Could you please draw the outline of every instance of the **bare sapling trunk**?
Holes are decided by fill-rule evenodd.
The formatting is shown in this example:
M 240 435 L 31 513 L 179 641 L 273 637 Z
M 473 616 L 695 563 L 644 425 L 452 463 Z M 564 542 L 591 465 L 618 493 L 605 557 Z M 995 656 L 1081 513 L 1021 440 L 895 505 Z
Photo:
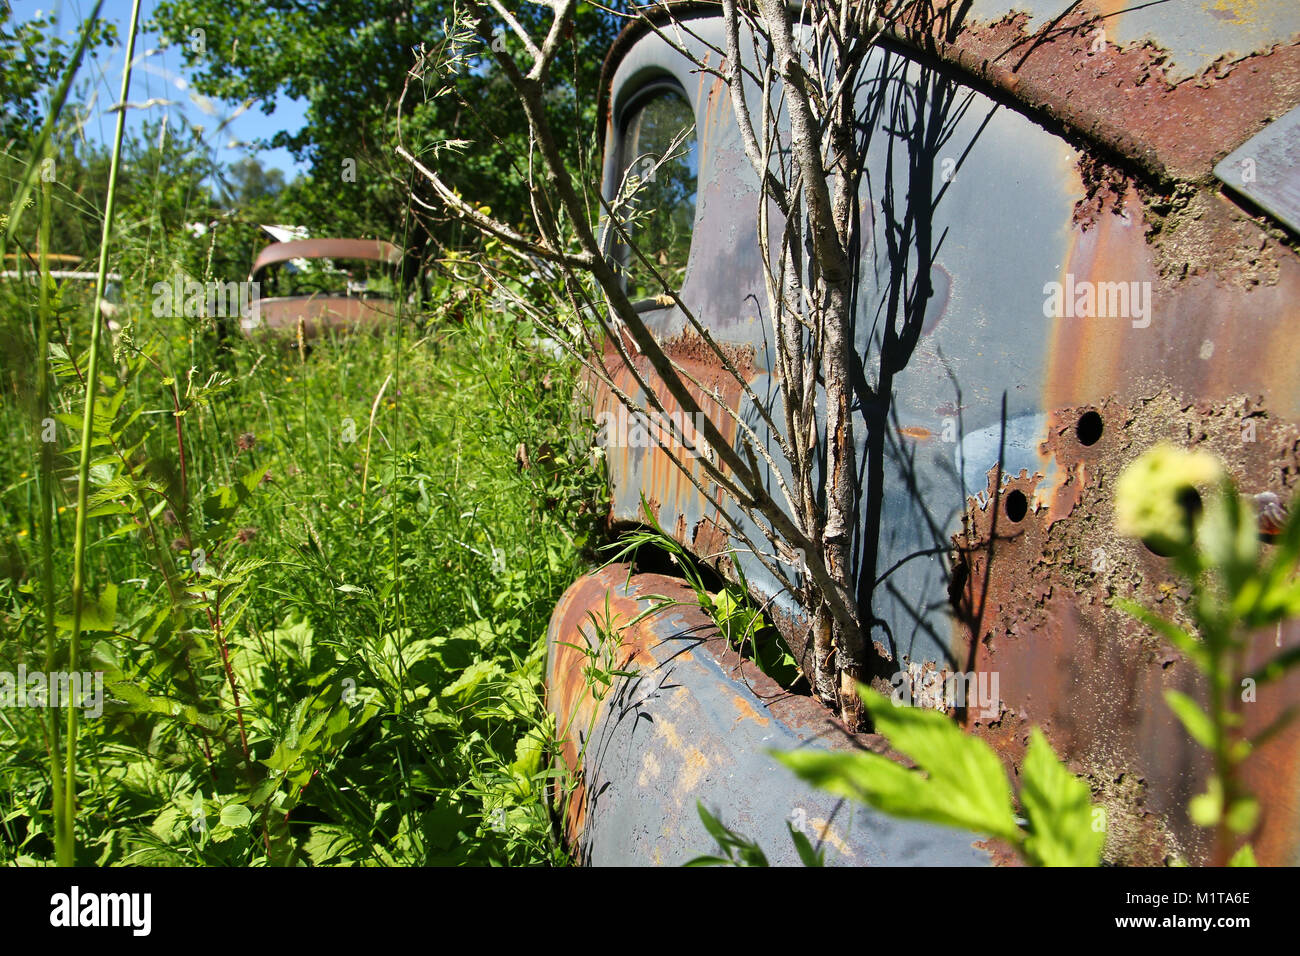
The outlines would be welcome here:
M 864 162 L 855 100 L 860 70 L 883 21 L 881 2 L 811 2 L 794 14 L 783 0 L 722 1 L 726 49 L 707 44 L 667 7 L 649 6 L 635 15 L 703 70 L 726 83 L 746 154 L 761 187 L 756 211 L 768 309 L 775 332 L 784 421 L 775 422 L 721 347 L 636 241 L 630 223 L 635 211 L 622 188 L 614 200 L 590 203 L 564 163 L 545 108 L 548 79 L 572 27 L 574 0 L 552 0 L 532 31 L 498 2 L 469 2 L 460 37 L 477 36 L 479 55 L 501 74 L 515 92 L 531 139 L 526 168 L 535 232 L 527 236 L 456 194 L 427 159 L 439 144 L 397 150 L 431 188 L 442 208 L 500 243 L 505 249 L 558 275 L 568 318 L 547 314 L 518 294 L 511 300 L 572 354 L 628 409 L 648 415 L 680 441 L 680 434 L 635 360 L 641 357 L 683 413 L 700 423 L 705 452 L 689 467 L 665 444 L 662 449 L 709 500 L 722 493 L 730 506 L 719 510 L 736 550 L 751 554 L 807 611 L 810 684 L 855 729 L 862 723 L 857 684 L 867 670 L 866 609 L 859 604 L 854 553 L 861 505 L 854 419 L 855 308 L 859 239 L 858 193 Z M 629 299 L 614 242 L 622 244 L 662 287 L 661 298 L 671 302 L 737 381 L 770 432 L 765 441 L 724 401 L 718 407 L 736 425 L 736 443 L 725 440 L 716 422 L 704 415 L 689 386 L 711 394 L 665 351 Z M 646 398 L 639 403 L 618 387 L 599 356 L 610 346 Z M 416 81 L 438 66 L 436 54 L 423 57 L 411 73 Z

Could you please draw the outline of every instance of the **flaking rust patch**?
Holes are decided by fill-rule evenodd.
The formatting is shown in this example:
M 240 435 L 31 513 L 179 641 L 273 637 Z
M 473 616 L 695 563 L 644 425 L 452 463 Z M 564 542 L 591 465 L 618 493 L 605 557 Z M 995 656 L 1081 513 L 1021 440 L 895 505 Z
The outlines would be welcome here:
M 1289 501 L 1300 477 L 1300 426 L 1272 417 L 1262 397 L 1241 394 L 1212 401 L 1181 398 L 1162 388 L 1137 399 L 1058 408 L 1049 414 L 1039 452 L 1053 483 L 1038 488 L 1034 505 L 1020 522 L 1009 521 L 1004 504 L 1011 490 L 1035 493 L 1027 472 L 996 484 L 995 468 L 983 493 L 968 500 L 963 532 L 954 537 L 961 584 L 952 594 L 959 629 L 955 646 L 968 649 L 965 669 L 999 671 L 1005 710 L 992 720 L 967 718 L 969 728 L 990 743 L 1013 772 L 1022 760 L 1032 727 L 1039 725 L 1068 767 L 1088 781 L 1108 820 L 1107 860 L 1156 866 L 1177 858 L 1200 863 L 1207 850 L 1204 834 L 1186 815 L 1187 800 L 1203 789 L 1210 760 L 1189 738 L 1163 702 L 1167 689 L 1204 697 L 1204 681 L 1196 670 L 1160 638 L 1113 605 L 1116 598 L 1133 600 L 1186 627 L 1188 593 L 1166 561 L 1139 542 L 1118 536 L 1114 526 L 1114 481 L 1133 459 L 1160 441 L 1209 450 L 1221 459 L 1243 495 L 1270 491 Z M 1275 831 L 1267 819 L 1257 846 L 1277 847 L 1273 860 L 1281 862 L 1291 839 L 1286 807 L 1294 803 L 1257 765 L 1250 783 L 1262 799 L 1278 800 Z M 1291 766 L 1300 752 L 1300 738 L 1292 728 L 1271 745 L 1278 766 Z M 1080 422 L 1090 412 L 1100 416 L 1102 428 L 1085 441 Z M 1252 732 L 1261 730 L 1266 714 L 1247 713 Z
M 1084 230 L 1092 227 L 1103 214 L 1129 215 L 1126 202 L 1137 181 L 1120 167 L 1108 163 L 1093 154 L 1081 152 L 1077 164 L 1078 173 L 1084 189 L 1084 197 L 1076 203 L 1072 217 L 1073 224 Z
M 1187 859 L 1187 852 L 1161 816 L 1146 809 L 1147 787 L 1144 780 L 1131 773 L 1120 772 L 1089 774 L 1087 778 L 1094 795 L 1095 806 L 1101 809 L 1106 839 L 1103 854 L 1105 860 L 1118 866 L 1168 866 Z M 1195 845 L 1198 855 L 1209 850 L 1204 840 L 1198 840 Z
M 758 713 L 750 703 L 743 695 L 736 694 L 733 701 L 738 712 L 734 722 L 739 722 L 746 719 L 755 721 L 761 725 L 768 725 L 770 722 L 769 718 L 765 717 Z
M 1192 275 L 1211 274 L 1228 287 L 1245 290 L 1260 286 L 1275 286 L 1279 280 L 1282 259 L 1294 255 L 1297 243 L 1265 217 L 1251 214 L 1222 194 L 1195 188 L 1186 184 L 1176 184 L 1169 188 L 1142 188 L 1145 231 L 1159 277 L 1164 283 L 1177 283 Z

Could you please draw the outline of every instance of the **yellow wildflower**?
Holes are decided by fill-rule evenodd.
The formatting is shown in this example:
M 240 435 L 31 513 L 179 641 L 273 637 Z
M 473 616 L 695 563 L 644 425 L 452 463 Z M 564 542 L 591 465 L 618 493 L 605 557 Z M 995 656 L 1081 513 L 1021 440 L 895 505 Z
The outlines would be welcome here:
M 1157 551 L 1168 553 L 1187 547 L 1194 538 L 1193 521 L 1199 510 L 1198 489 L 1218 486 L 1226 477 L 1220 461 L 1209 451 L 1183 449 L 1168 443 L 1160 443 L 1132 461 L 1117 480 L 1115 492 L 1115 525 L 1119 533 L 1141 539 Z

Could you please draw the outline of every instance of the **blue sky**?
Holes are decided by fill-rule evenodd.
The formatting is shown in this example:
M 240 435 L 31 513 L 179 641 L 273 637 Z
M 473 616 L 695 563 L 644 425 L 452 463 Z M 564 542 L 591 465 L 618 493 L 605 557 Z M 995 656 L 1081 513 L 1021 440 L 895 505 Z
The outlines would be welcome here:
M 288 180 L 302 170 L 285 149 L 259 150 L 250 145 L 259 138 L 269 138 L 281 129 L 295 131 L 302 126 L 306 103 L 285 98 L 277 99 L 273 114 L 264 116 L 258 103 L 238 116 L 218 134 L 216 130 L 222 121 L 236 111 L 238 104 L 209 103 L 212 115 L 195 102 L 177 36 L 170 49 L 161 50 L 158 34 L 142 30 L 136 39 L 136 59 L 128 101 L 138 103 L 157 98 L 176 101 L 174 105 L 128 110 L 128 130 L 138 130 L 145 120 L 158 121 L 166 111 L 170 128 L 183 123 L 205 127 L 205 140 L 216 149 L 218 160 L 227 164 L 252 154 L 267 168 L 280 168 Z M 92 81 L 84 99 L 93 101 L 91 116 L 84 130 L 87 138 L 101 143 L 111 141 L 117 115 L 106 111 L 116 101 L 120 87 L 126 35 L 132 0 L 105 0 L 100 16 L 117 23 L 120 45 L 111 50 L 102 50 L 97 58 L 84 60 L 78 81 Z M 72 42 L 94 0 L 11 0 L 15 20 L 22 21 L 53 11 L 58 17 L 59 34 Z M 140 24 L 150 20 L 159 0 L 141 0 Z

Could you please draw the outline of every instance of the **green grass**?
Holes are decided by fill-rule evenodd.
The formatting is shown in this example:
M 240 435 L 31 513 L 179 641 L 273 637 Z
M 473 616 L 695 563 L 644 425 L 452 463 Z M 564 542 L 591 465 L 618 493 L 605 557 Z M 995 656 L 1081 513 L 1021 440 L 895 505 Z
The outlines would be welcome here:
M 197 320 L 156 318 L 128 298 L 128 327 L 102 372 L 90 471 L 82 666 L 106 674 L 104 714 L 78 722 L 77 862 L 108 864 L 536 864 L 565 862 L 545 800 L 554 728 L 543 707 L 544 634 L 558 595 L 588 564 L 604 486 L 572 421 L 574 368 L 537 347 L 532 328 L 492 309 L 461 306 L 457 324 L 429 315 L 384 338 L 361 337 L 316 345 L 306 362 L 281 346 L 240 344 L 223 356 Z M 5 341 L 22 359 L 7 365 L 0 421 L 12 437 L 0 457 L 0 670 L 43 669 L 39 436 L 34 436 L 35 296 L 14 283 L 0 302 Z M 57 430 L 50 486 L 58 661 L 67 661 L 77 445 L 86 334 L 68 340 L 88 311 L 69 288 L 56 298 L 51 363 Z M 0 707 L 0 863 L 44 864 L 54 857 L 46 710 Z
M 607 493 L 574 410 L 576 366 L 542 347 L 529 323 L 485 302 L 474 281 L 435 279 L 430 307 L 383 334 L 317 342 L 306 359 L 282 344 L 221 340 L 211 319 L 157 314 L 153 285 L 177 277 L 228 281 L 213 262 L 246 261 L 252 226 L 220 211 L 185 135 L 156 128 L 121 154 L 126 196 L 115 216 L 82 194 L 99 188 L 99 157 L 77 152 L 61 108 L 78 63 L 72 59 L 40 132 L 0 150 L 0 244 L 38 273 L 37 238 L 74 220 L 97 233 L 99 270 L 120 273 L 116 334 L 96 337 L 96 296 L 84 284 L 0 283 L 0 425 L 9 437 L 0 459 L 0 863 L 245 865 L 560 864 L 567 862 L 546 793 L 569 789 L 552 768 L 556 729 L 544 706 L 545 628 L 559 594 L 593 562 Z M 102 714 L 3 700 L 19 672 L 65 672 L 73 662 L 103 676 Z M 58 180 L 36 175 L 47 148 L 60 156 Z M 195 238 L 182 225 L 216 217 L 226 224 Z M 262 199 L 248 221 L 284 221 Z

